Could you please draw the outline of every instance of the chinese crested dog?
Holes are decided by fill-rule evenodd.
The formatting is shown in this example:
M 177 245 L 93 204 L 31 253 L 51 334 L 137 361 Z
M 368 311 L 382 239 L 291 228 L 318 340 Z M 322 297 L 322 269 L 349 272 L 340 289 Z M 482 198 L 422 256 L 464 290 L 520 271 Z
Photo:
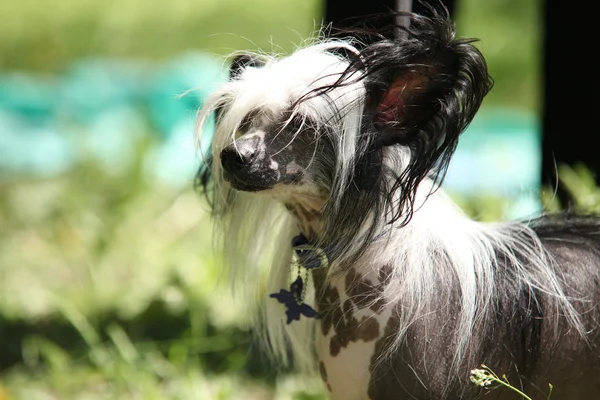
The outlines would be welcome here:
M 282 58 L 258 54 L 237 55 L 230 68 L 230 79 L 208 97 L 199 114 L 200 128 L 215 116 L 211 155 L 196 177 L 209 199 L 225 257 L 239 288 L 249 289 L 250 298 L 261 303 L 261 340 L 279 363 L 319 370 L 329 397 L 334 400 L 445 399 L 521 399 L 510 390 L 473 385 L 473 370 L 484 364 L 532 397 L 545 400 L 553 384 L 552 399 L 600 399 L 600 223 L 591 217 L 545 216 L 524 222 L 484 223 L 472 221 L 438 188 L 462 131 L 467 127 L 492 85 L 484 58 L 469 39 L 456 38 L 451 21 L 439 12 L 431 18 L 408 14 L 409 24 L 396 39 L 381 35 L 369 41 L 324 39 Z

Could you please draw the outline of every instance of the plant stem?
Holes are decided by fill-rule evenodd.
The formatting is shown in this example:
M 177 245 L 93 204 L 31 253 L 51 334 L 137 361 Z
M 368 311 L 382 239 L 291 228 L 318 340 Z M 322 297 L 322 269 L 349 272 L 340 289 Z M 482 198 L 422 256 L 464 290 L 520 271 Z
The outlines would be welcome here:
M 529 400 L 534 400 L 528 396 L 524 393 L 519 390 L 513 386 L 499 379 L 493 379 L 497 382 L 506 387 L 521 395 L 524 399 Z

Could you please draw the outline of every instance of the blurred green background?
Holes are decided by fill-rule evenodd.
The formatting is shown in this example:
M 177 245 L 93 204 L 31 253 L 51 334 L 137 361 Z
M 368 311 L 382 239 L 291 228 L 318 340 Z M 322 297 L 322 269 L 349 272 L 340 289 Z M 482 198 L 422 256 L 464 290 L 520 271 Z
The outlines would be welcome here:
M 319 0 L 183 0 L 157 1 L 127 0 L 5 0 L 0 3 L 0 277 L 0 399 L 324 399 L 318 379 L 278 370 L 266 363 L 250 340 L 246 309 L 232 299 L 226 285 L 219 280 L 218 256 L 212 251 L 210 223 L 204 199 L 192 190 L 193 173 L 200 163 L 193 147 L 193 115 L 203 98 L 220 79 L 226 55 L 239 48 L 289 53 L 319 26 L 323 5 Z M 459 35 L 481 38 L 477 45 L 486 57 L 496 83 L 480 114 L 464 136 L 445 185 L 474 218 L 489 220 L 527 216 L 545 206 L 557 208 L 550 192 L 540 197 L 539 171 L 540 47 L 540 0 L 459 0 L 456 18 Z M 582 207 L 597 200 L 597 191 L 583 169 L 564 171 L 566 185 L 580 196 Z

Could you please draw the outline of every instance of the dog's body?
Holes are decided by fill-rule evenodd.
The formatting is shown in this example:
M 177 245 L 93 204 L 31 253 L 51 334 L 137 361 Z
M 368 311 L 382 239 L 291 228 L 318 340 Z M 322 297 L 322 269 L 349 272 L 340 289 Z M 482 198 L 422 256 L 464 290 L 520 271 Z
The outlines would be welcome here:
M 588 344 L 554 307 L 555 303 L 544 295 L 519 288 L 512 271 L 498 271 L 495 281 L 493 307 L 484 314 L 470 333 L 467 353 L 455 370 L 451 364 L 456 350 L 453 335 L 459 328 L 460 294 L 454 293 L 432 301 L 436 308 L 423 310 L 416 321 L 405 331 L 403 341 L 391 355 L 387 353 L 402 325 L 399 321 L 402 307 L 369 306 L 368 299 L 378 298 L 381 283 L 391 274 L 387 266 L 369 263 L 358 267 L 368 273 L 361 275 L 353 268 L 343 275 L 329 280 L 325 289 L 318 280 L 317 292 L 326 294 L 317 305 L 332 314 L 331 321 L 321 321 L 318 343 L 319 369 L 332 399 L 475 399 L 480 391 L 468 382 L 470 370 L 483 363 L 507 375 L 512 383 L 535 399 L 545 399 L 549 391 L 548 382 L 554 385 L 553 399 L 596 399 L 600 388 L 598 334 L 600 293 L 598 275 L 599 249 L 598 221 L 564 221 L 559 224 L 538 221 L 541 242 L 551 253 L 560 269 L 560 280 L 573 296 L 585 297 L 586 301 L 575 305 L 585 327 L 590 332 Z M 419 221 L 419 212 L 428 212 L 423 209 L 416 213 L 411 225 L 423 223 L 422 229 L 429 234 L 441 233 L 441 240 L 448 240 L 450 232 L 439 232 L 436 228 L 437 221 Z M 522 399 L 510 390 L 499 390 L 484 397 L 495 399 Z M 463 245 L 464 237 L 454 237 L 457 246 Z M 465 217 L 457 215 L 457 224 Z M 452 221 L 446 213 L 443 218 Z M 384 248 L 372 250 L 386 252 Z M 450 215 L 456 210 L 446 210 Z
M 550 382 L 554 387 L 552 399 L 600 399 L 600 221 L 589 218 L 544 218 L 528 223 L 483 224 L 469 220 L 437 187 L 462 131 L 468 125 L 491 86 L 483 56 L 466 40 L 456 39 L 449 21 L 437 15 L 432 20 L 413 15 L 404 40 L 382 39 L 360 48 L 346 41 L 324 41 L 281 59 L 256 56 L 239 56 L 232 65 L 231 80 L 209 98 L 199 116 L 202 126 L 213 112 L 217 113 L 212 159 L 199 175 L 200 184 L 208 189 L 229 262 L 248 289 L 256 288 L 266 303 L 263 340 L 280 362 L 318 368 L 332 400 L 443 399 L 470 399 L 486 393 L 493 399 L 521 398 L 504 388 L 490 393 L 470 382 L 470 371 L 484 363 L 535 398 L 545 398 Z M 301 233 L 311 246 L 298 258 L 307 270 L 305 280 L 300 266 L 297 279 L 305 288 L 286 290 L 291 280 L 292 238 Z M 261 291 L 255 267 L 270 263 L 269 289 L 288 309 Z M 307 272 L 314 254 L 327 256 L 318 269 Z M 285 296 L 293 296 L 293 303 L 285 303 Z

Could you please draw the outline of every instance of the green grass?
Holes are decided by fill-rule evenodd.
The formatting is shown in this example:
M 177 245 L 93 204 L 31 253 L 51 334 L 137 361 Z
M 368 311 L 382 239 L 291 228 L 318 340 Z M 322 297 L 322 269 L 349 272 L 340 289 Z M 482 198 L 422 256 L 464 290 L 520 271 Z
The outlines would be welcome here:
M 232 399 L 319 398 L 320 390 L 313 377 L 305 379 L 295 376 L 277 378 L 260 354 L 252 347 L 246 316 L 250 310 L 233 301 L 227 287 L 219 283 L 222 275 L 212 251 L 207 206 L 191 187 L 181 189 L 157 184 L 144 173 L 143 162 L 152 145 L 142 138 L 137 156 L 131 165 L 119 172 L 108 172 L 93 159 L 56 178 L 40 180 L 28 178 L 13 179 L 0 185 L 0 360 L 0 367 L 7 368 L 0 377 L 0 386 L 17 399 L 76 398 L 95 399 L 126 399 Z
M 456 16 L 458 35 L 479 38 L 476 45 L 486 57 L 491 75 L 495 82 L 494 88 L 484 102 L 484 106 L 507 106 L 523 108 L 539 114 L 541 106 L 541 80 L 542 72 L 541 58 L 543 34 L 542 19 L 542 0 L 505 0 L 499 1 L 457 0 L 458 7 Z
M 73 61 L 85 57 L 142 57 L 150 60 L 164 60 L 184 52 L 201 50 L 217 54 L 227 54 L 236 49 L 255 49 L 274 50 L 287 52 L 313 31 L 320 14 L 320 3 L 316 0 L 256 0 L 251 2 L 240 0 L 178 0 L 162 1 L 128 0 L 9 0 L 0 3 L 0 15 L 4 15 L 0 30 L 0 70 L 21 69 L 49 72 L 61 71 Z

